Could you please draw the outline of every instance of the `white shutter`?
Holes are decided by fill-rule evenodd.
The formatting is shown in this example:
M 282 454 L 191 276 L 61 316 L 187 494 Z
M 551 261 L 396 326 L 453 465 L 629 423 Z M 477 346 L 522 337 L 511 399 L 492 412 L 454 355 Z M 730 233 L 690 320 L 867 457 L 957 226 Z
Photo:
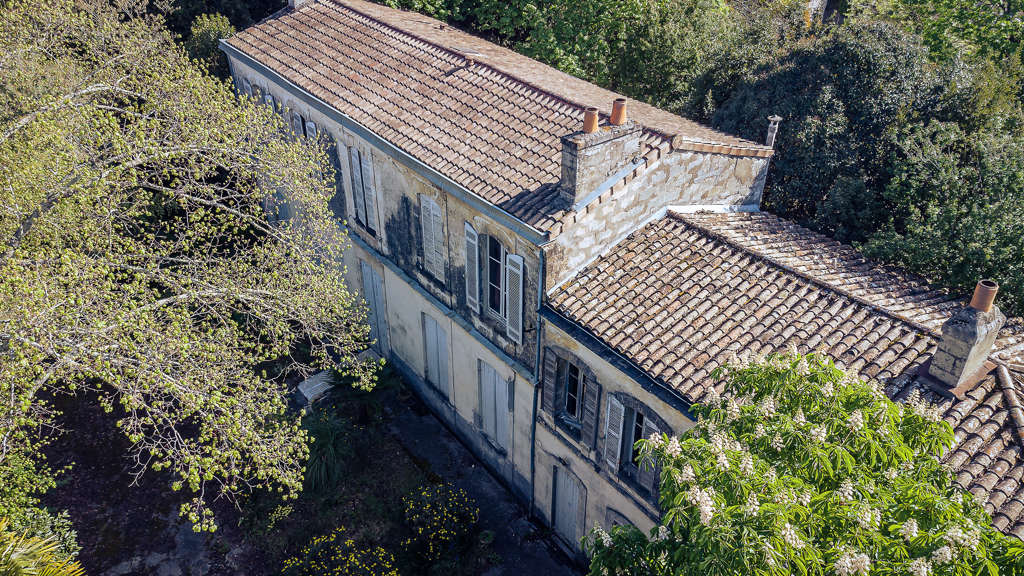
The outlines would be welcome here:
M 621 440 L 625 413 L 623 404 L 609 394 L 608 399 L 606 419 L 605 442 L 605 458 L 613 472 L 618 470 L 619 466 L 621 446 Z
M 497 375 L 494 369 L 487 362 L 482 362 L 481 379 L 481 393 L 480 406 L 483 432 L 487 437 L 493 441 L 497 442 L 496 427 L 496 392 L 495 387 Z
M 377 230 L 377 220 L 376 193 L 372 160 L 372 153 L 368 153 L 364 155 L 360 154 L 365 206 L 365 223 L 368 229 L 375 231 Z
M 566 469 L 555 467 L 555 475 L 554 497 L 555 527 L 557 532 L 570 542 L 574 539 L 575 526 L 575 511 L 572 506 L 573 492 L 573 484 L 570 480 Z
M 367 262 L 360 260 L 361 271 L 362 275 L 362 295 L 364 300 L 369 308 L 367 318 L 370 328 L 370 338 L 375 341 L 379 340 L 379 328 L 377 324 L 376 305 L 374 304 L 375 292 L 374 286 L 373 271 Z
M 432 204 L 431 219 L 430 223 L 432 230 L 432 240 L 431 249 L 433 253 L 432 263 L 434 267 L 432 273 L 436 279 L 444 282 L 445 278 L 445 262 L 444 251 L 445 239 L 443 231 L 443 214 L 437 202 L 430 198 Z
M 307 121 L 305 124 L 305 132 L 307 138 L 315 139 L 318 135 L 318 131 L 316 123 L 312 121 Z
M 466 295 L 467 305 L 473 313 L 479 313 L 479 266 L 478 235 L 474 228 L 467 222 L 465 225 L 465 267 Z
M 350 168 L 352 191 L 356 215 L 356 219 L 360 222 L 365 224 L 366 220 L 366 210 L 364 201 L 364 197 L 360 156 L 358 149 L 354 147 L 349 147 L 350 159 Z
M 438 376 L 439 390 L 446 395 L 450 403 L 454 403 L 452 384 L 449 373 L 449 350 L 447 333 L 438 322 L 437 327 L 438 372 Z
M 382 276 L 373 271 L 374 304 L 376 309 L 376 314 L 378 333 L 378 350 L 383 356 L 387 356 L 389 349 L 388 324 L 386 318 L 386 306 L 384 293 L 383 280 Z
M 437 325 L 435 320 L 430 316 L 424 313 L 423 316 L 423 326 L 425 349 L 425 379 L 436 388 L 440 389 L 439 384 L 437 356 Z
M 506 280 L 505 284 L 506 294 L 507 328 L 507 334 L 510 339 L 517 344 L 522 345 L 523 315 L 523 279 L 524 261 L 522 257 L 517 255 L 507 255 L 506 260 Z
M 495 434 L 498 445 L 507 453 L 509 452 L 510 441 L 511 421 L 513 409 L 514 395 L 514 377 L 507 381 L 502 381 L 495 371 L 494 376 L 495 404 L 495 417 L 496 421 Z
M 420 194 L 420 219 L 422 236 L 423 264 L 425 270 L 430 274 L 437 277 L 435 259 L 436 255 L 435 246 L 436 242 L 435 233 L 435 229 L 433 225 L 436 205 L 431 197 Z

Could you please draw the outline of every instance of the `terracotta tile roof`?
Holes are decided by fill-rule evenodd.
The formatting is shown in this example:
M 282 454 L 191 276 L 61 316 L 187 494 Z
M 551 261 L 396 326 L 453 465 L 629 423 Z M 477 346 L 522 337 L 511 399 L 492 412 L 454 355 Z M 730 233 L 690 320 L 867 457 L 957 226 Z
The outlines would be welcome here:
M 635 232 L 550 295 L 548 307 L 586 330 L 657 381 L 679 392 L 687 401 L 700 401 L 712 385 L 710 373 L 733 354 L 784 351 L 791 343 L 802 350 L 823 349 L 843 367 L 884 384 L 891 397 L 901 399 L 922 386 L 916 378 L 918 367 L 932 355 L 943 321 L 965 303 L 930 287 L 922 280 L 864 259 L 853 249 L 767 213 L 672 214 Z M 1024 412 L 1020 404 L 1024 383 L 1024 340 L 1018 319 L 1002 332 L 993 359 L 1013 367 L 1000 379 L 994 370 L 964 400 L 952 401 L 923 389 L 930 400 L 946 404 L 946 419 L 955 427 L 956 445 L 946 457 L 964 488 L 982 496 L 998 527 L 1024 539 Z
M 539 230 L 548 231 L 566 215 L 553 190 L 560 176 L 561 137 L 581 128 L 585 106 L 596 106 L 607 114 L 616 94 L 419 14 L 396 10 L 360 0 L 321 0 L 309 2 L 296 10 L 285 10 L 229 39 L 227 43 L 346 115 L 431 168 Z M 641 151 L 674 148 L 768 157 L 772 150 L 756 143 L 733 137 L 645 104 L 630 101 L 630 117 L 645 125 Z

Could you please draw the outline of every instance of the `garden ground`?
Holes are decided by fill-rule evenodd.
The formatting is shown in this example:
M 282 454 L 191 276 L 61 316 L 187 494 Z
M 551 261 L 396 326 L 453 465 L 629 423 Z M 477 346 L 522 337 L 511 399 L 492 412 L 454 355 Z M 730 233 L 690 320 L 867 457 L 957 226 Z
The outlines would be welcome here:
M 212 536 L 197 535 L 176 519 L 177 495 L 169 490 L 166 477 L 149 472 L 132 487 L 132 463 L 124 458 L 126 441 L 99 408 L 79 398 L 62 407 L 68 416 L 66 433 L 50 450 L 51 463 L 58 466 L 74 463 L 74 468 L 47 498 L 47 504 L 57 509 L 68 509 L 82 546 L 81 563 L 92 576 L 125 576 L 139 574 L 159 576 L 267 576 L 279 573 L 284 560 L 297 553 L 311 539 L 343 526 L 348 536 L 364 547 L 380 546 L 394 555 L 400 575 L 437 574 L 464 576 L 519 574 L 569 575 L 579 573 L 554 543 L 549 531 L 533 523 L 505 489 L 393 374 L 385 374 L 377 390 L 367 394 L 342 389 L 322 410 L 336 405 L 343 459 L 338 485 L 305 491 L 298 500 L 287 505 L 268 497 L 254 497 L 237 509 L 227 503 L 219 504 L 220 529 Z M 465 490 L 480 508 L 480 518 L 468 548 L 427 567 L 403 550 L 401 542 L 409 535 L 403 521 L 402 497 L 420 486 L 445 481 Z

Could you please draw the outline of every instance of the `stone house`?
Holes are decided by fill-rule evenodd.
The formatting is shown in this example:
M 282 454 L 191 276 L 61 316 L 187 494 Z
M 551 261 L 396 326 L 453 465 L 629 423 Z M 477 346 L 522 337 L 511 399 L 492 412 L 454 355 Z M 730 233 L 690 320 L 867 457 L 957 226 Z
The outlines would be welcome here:
M 999 341 L 963 329 L 944 337 L 943 322 L 974 310 L 906 275 L 865 262 L 851 250 L 758 209 L 772 147 L 729 136 L 642 103 L 634 102 L 426 17 L 358 0 L 292 0 L 287 9 L 223 42 L 238 91 L 276 107 L 297 134 L 329 141 L 339 190 L 331 206 L 353 240 L 345 260 L 347 276 L 368 303 L 374 349 L 405 374 L 425 401 L 534 514 L 551 525 L 574 552 L 589 527 L 629 522 L 646 529 L 658 519 L 656 471 L 635 465 L 632 440 L 655 431 L 680 434 L 692 424 L 688 408 L 713 386 L 709 373 L 732 353 L 824 348 L 847 367 L 884 382 L 896 398 L 918 388 L 949 404 L 948 416 L 958 428 L 958 448 L 949 455 L 965 487 L 984 494 L 1005 529 L 1024 535 L 1024 501 L 1018 457 L 1024 422 L 1016 391 L 1024 371 L 1018 323 L 1005 330 L 998 310 L 971 318 Z M 918 370 L 938 350 L 950 359 Z M 970 356 L 971 375 L 955 363 Z

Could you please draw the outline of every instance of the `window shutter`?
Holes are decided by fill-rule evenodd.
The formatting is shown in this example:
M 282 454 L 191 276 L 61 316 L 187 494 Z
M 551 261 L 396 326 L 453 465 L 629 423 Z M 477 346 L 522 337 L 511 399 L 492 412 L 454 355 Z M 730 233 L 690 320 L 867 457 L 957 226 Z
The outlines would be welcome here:
M 385 300 L 383 282 L 383 277 L 374 271 L 373 278 L 374 300 L 376 304 L 376 312 L 378 331 L 378 344 L 379 350 L 383 356 L 387 356 L 389 349 L 388 325 L 386 319 Z
M 642 486 L 651 490 L 652 496 L 657 496 L 659 492 L 660 473 L 655 462 L 648 460 L 643 460 L 638 464 L 639 470 L 639 481 Z M 651 418 L 647 417 L 644 421 L 643 434 L 645 440 L 653 434 L 661 432 L 656 425 L 651 422 Z M 634 442 L 640 439 L 635 437 Z
M 364 155 L 360 154 L 363 186 L 365 199 L 365 223 L 368 229 L 375 232 L 377 229 L 377 219 L 376 196 L 373 165 L 372 164 L 372 153 L 368 153 Z
M 344 189 L 344 172 L 342 167 L 343 159 L 340 155 L 343 147 L 339 145 L 337 141 L 332 138 L 329 140 L 328 157 L 334 172 L 335 193 L 330 202 L 329 205 L 335 217 L 344 220 L 346 212 Z
M 510 441 L 511 421 L 513 409 L 514 397 L 514 376 L 507 381 L 501 381 L 496 372 L 494 374 L 494 380 L 496 415 L 496 425 L 495 432 L 498 445 L 507 453 L 509 452 Z
M 438 336 L 437 340 L 439 388 L 441 392 L 447 396 L 449 403 L 454 403 L 454 399 L 451 380 L 449 374 L 449 354 L 448 337 L 447 333 L 441 325 L 436 323 Z
M 575 507 L 576 516 L 575 521 L 575 536 L 574 545 L 579 546 L 579 541 L 586 533 L 586 525 L 585 521 L 586 511 L 586 489 L 582 482 L 578 477 L 574 477 Z
M 542 396 L 542 409 L 550 413 L 554 413 L 555 409 L 556 386 L 557 370 L 557 357 L 551 349 L 545 349 L 543 365 L 543 375 L 542 379 L 543 383 Z
M 316 139 L 318 135 L 318 131 L 316 123 L 312 121 L 307 121 L 305 124 L 305 133 L 307 138 Z
M 294 137 L 300 138 L 304 136 L 304 120 L 300 114 L 296 112 L 291 112 L 291 125 Z
M 518 345 L 522 345 L 523 313 L 523 280 L 524 262 L 522 256 L 509 254 L 506 258 L 506 300 L 507 322 L 507 336 Z
M 264 96 L 264 101 L 266 105 L 270 106 L 272 110 L 276 111 L 276 101 L 273 95 L 267 92 Z
M 621 447 L 621 440 L 624 421 L 624 414 L 625 410 L 623 404 L 611 395 L 608 396 L 606 421 L 605 440 L 605 457 L 606 461 L 611 468 L 613 472 L 618 470 L 619 466 Z
M 246 96 L 252 97 L 253 93 L 253 89 L 250 81 L 246 79 L 243 79 L 242 86 L 242 93 Z
M 597 431 L 597 424 L 599 409 L 600 384 L 588 377 L 584 377 L 584 391 L 582 421 L 582 439 L 585 446 L 592 447 L 596 441 Z
M 496 400 L 495 395 L 496 373 L 492 367 L 484 363 L 482 392 L 481 403 L 481 410 L 484 434 L 493 441 L 497 442 L 496 429 Z
M 472 312 L 479 313 L 479 266 L 478 235 L 474 228 L 467 222 L 465 225 L 465 265 L 466 297 L 467 305 Z
M 432 240 L 431 249 L 433 253 L 432 263 L 434 267 L 432 273 L 434 277 L 442 282 L 445 282 L 444 249 L 445 239 L 443 231 L 443 214 L 437 202 L 431 198 L 432 207 L 430 224 L 432 229 Z
M 430 197 L 420 194 L 420 217 L 422 240 L 423 262 L 424 269 L 430 274 L 434 274 L 433 257 L 434 259 L 433 214 L 433 203 Z
M 366 220 L 366 210 L 364 200 L 360 154 L 357 148 L 349 147 L 350 159 L 350 168 L 352 192 L 357 220 L 365 224 Z

